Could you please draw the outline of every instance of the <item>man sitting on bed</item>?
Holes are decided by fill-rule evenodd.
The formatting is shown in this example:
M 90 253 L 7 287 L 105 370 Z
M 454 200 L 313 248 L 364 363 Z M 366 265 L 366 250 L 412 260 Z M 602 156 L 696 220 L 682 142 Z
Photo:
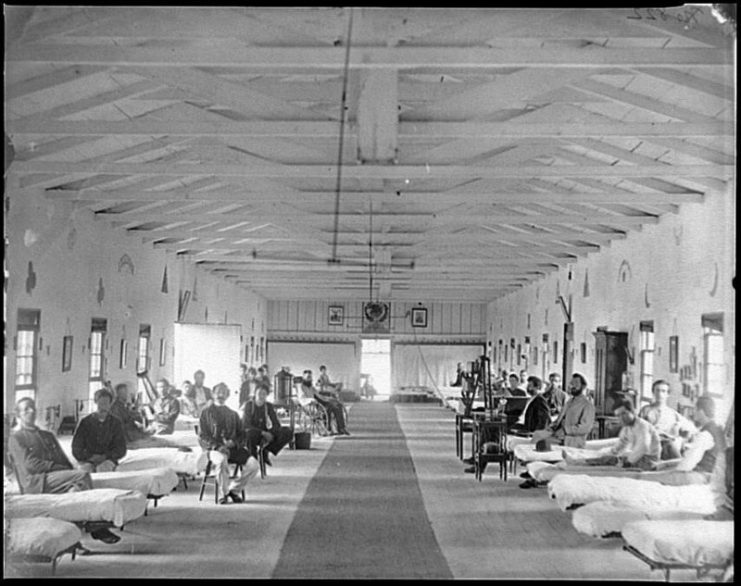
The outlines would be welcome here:
M 139 412 L 129 404 L 129 391 L 127 383 L 120 383 L 115 386 L 115 399 L 111 405 L 110 414 L 121 421 L 127 443 L 133 442 L 147 436 L 145 432 L 145 425 Z
M 240 493 L 246 486 L 250 479 L 254 477 L 260 466 L 244 446 L 245 438 L 239 414 L 228 407 L 225 403 L 230 393 L 228 386 L 223 382 L 216 385 L 213 390 L 213 402 L 200 413 L 199 442 L 203 450 L 203 455 L 198 468 L 205 468 L 207 458 L 214 468 L 223 495 L 218 504 L 227 504 L 230 498 L 234 503 L 242 503 Z M 229 462 L 244 466 L 239 478 L 230 478 Z
M 94 395 L 94 401 L 96 405 L 96 411 L 81 419 L 74 433 L 72 441 L 72 452 L 80 469 L 89 472 L 107 472 L 114 471 L 119 462 L 125 455 L 127 450 L 126 439 L 121 421 L 109 413 L 114 398 L 112 391 L 104 387 L 97 390 Z
M 82 470 L 75 470 L 53 433 L 39 429 L 36 425 L 36 405 L 32 398 L 22 398 L 16 403 L 15 414 L 19 426 L 9 434 L 8 449 L 17 478 L 18 483 L 24 494 L 50 493 L 54 494 L 92 490 L 91 474 Z M 109 544 L 118 542 L 121 538 L 106 528 L 92 531 L 91 537 Z
M 644 406 L 641 410 L 639 416 L 654 425 L 660 434 L 662 447 L 662 460 L 680 458 L 685 439 L 695 434 L 697 430 L 693 423 L 672 408 L 668 406 L 667 401 L 670 391 L 670 384 L 664 380 L 656 380 L 652 386 L 654 400 L 651 404 Z
M 153 419 L 150 424 L 147 431 L 156 435 L 168 435 L 173 433 L 175 422 L 180 413 L 180 403 L 175 395 L 176 388 L 172 387 L 167 379 L 161 378 L 155 384 L 155 388 L 158 396 L 153 405 Z
M 619 466 L 625 468 L 635 468 L 643 470 L 653 470 L 660 458 L 661 444 L 658 432 L 654 426 L 647 421 L 636 416 L 632 399 L 626 398 L 617 403 L 613 413 L 622 421 L 617 443 L 606 451 L 589 458 L 573 458 L 564 452 L 564 460 L 569 469 L 575 466 Z
M 542 379 L 534 375 L 527 378 L 527 391 L 531 398 L 518 418 L 509 428 L 509 432 L 519 435 L 529 435 L 536 430 L 543 429 L 549 425 L 551 420 L 549 407 L 543 393 Z

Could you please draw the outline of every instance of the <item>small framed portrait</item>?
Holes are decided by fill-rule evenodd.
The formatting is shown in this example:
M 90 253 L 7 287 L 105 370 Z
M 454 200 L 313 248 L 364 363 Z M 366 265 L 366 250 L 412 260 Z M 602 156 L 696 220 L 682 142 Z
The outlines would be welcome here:
M 343 325 L 344 319 L 344 307 L 337 305 L 331 305 L 328 309 L 328 325 Z
M 669 372 L 674 373 L 678 373 L 678 336 L 669 336 Z
M 63 343 L 62 366 L 62 372 L 67 372 L 71 370 L 72 361 L 73 343 L 73 336 L 69 335 L 63 337 Z
M 126 339 L 122 339 L 120 343 L 119 366 L 120 370 L 126 368 L 127 364 L 127 360 L 128 344 Z
M 427 309 L 420 307 L 412 308 L 411 318 L 413 327 L 427 327 Z

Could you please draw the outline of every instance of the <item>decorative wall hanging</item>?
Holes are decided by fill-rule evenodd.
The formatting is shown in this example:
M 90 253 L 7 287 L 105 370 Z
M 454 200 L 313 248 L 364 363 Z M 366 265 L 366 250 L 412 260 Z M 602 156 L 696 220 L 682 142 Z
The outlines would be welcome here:
M 165 339 L 161 337 L 159 347 L 159 366 L 165 366 L 166 362 L 166 356 L 167 344 Z
M 676 247 L 677 246 L 681 245 L 682 238 L 683 234 L 683 227 L 684 226 L 680 225 L 677 230 L 677 227 L 673 228 L 673 234 Z
M 548 326 L 548 309 L 546 308 L 544 312 L 544 325 Z
M 128 254 L 123 254 L 120 258 L 118 264 L 118 271 L 119 273 L 123 272 L 127 272 L 132 275 L 134 275 L 135 267 L 133 262 Z
M 632 271 L 629 263 L 627 260 L 623 260 L 619 266 L 618 275 L 618 282 L 626 282 L 630 280 L 632 276 Z
M 164 293 L 168 293 L 168 282 L 167 269 L 167 265 L 165 265 L 162 282 L 161 288 L 161 292 Z
M 72 251 L 74 249 L 77 239 L 77 231 L 73 226 L 69 231 L 67 237 L 67 242 L 66 242 L 68 250 Z
M 62 368 L 62 372 L 67 372 L 71 370 L 73 349 L 73 336 L 67 335 L 63 337 Z
M 590 290 L 588 274 L 588 268 L 585 272 L 584 286 L 583 291 L 583 297 L 586 297 L 585 298 L 590 296 Z
M 669 373 L 678 373 L 678 336 L 669 336 Z
M 530 329 L 531 325 L 531 315 L 529 312 L 527 315 L 527 328 Z
M 716 295 L 718 284 L 718 265 L 716 261 L 714 264 L 714 278 L 712 287 L 710 291 L 710 296 L 713 297 Z
M 194 281 L 192 291 L 192 297 L 193 301 L 197 301 L 198 300 L 197 291 L 197 273 L 194 277 Z
M 328 309 L 328 325 L 336 325 L 340 326 L 343 325 L 344 319 L 344 306 L 330 305 Z
M 362 329 L 363 333 L 390 333 L 390 305 L 386 302 L 372 301 L 363 304 L 363 322 Z
M 127 359 L 128 343 L 126 339 L 122 339 L 120 343 L 119 366 L 120 369 L 125 369 L 127 365 Z
M 427 308 L 419 307 L 412 308 L 411 316 L 412 326 L 426 328 L 427 326 Z
M 650 308 L 651 306 L 648 296 L 648 283 L 646 283 L 644 289 L 644 303 L 646 308 Z
M 102 277 L 99 280 L 97 295 L 97 301 L 99 305 L 101 305 L 105 297 L 105 290 Z
M 27 277 L 26 281 L 25 286 L 27 294 L 31 295 L 33 290 L 36 286 L 37 281 L 36 277 L 36 273 L 34 271 L 33 267 L 33 263 L 29 260 L 28 267 Z
M 208 322 L 208 307 L 206 307 L 204 313 L 204 321 Z

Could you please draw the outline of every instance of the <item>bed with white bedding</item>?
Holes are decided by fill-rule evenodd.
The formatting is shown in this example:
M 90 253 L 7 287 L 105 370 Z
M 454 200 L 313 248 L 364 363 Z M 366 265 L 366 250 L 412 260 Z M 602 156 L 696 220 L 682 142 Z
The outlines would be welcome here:
M 116 471 L 138 471 L 156 468 L 170 468 L 178 474 L 194 476 L 201 470 L 199 461 L 202 451 L 199 447 L 188 452 L 173 448 L 141 448 L 143 449 L 128 450 L 124 458 L 119 461 Z
M 73 560 L 77 548 L 80 544 L 82 537 L 82 530 L 71 522 L 45 517 L 30 518 L 23 517 L 5 519 L 6 545 L 6 556 L 10 561 L 37 562 L 52 562 L 52 576 L 55 572 L 57 561 L 64 553 L 70 553 Z
M 91 474 L 93 488 L 112 488 L 126 490 L 137 490 L 149 498 L 156 499 L 168 494 L 176 488 L 180 480 L 177 474 L 173 469 L 166 467 L 126 471 L 117 470 L 113 472 L 97 472 Z
M 106 488 L 59 494 L 4 494 L 5 515 L 7 519 L 30 517 L 49 517 L 75 523 L 88 523 L 105 522 L 120 527 L 143 516 L 146 509 L 147 497 L 139 491 Z
M 716 568 L 723 570 L 733 563 L 734 549 L 734 521 L 688 520 L 644 520 L 627 523 L 621 532 L 625 543 L 624 549 L 647 563 L 653 569 L 661 569 L 665 571 L 666 580 L 669 581 L 671 569 L 696 569 L 699 577 L 704 571 Z
M 521 462 L 557 462 L 563 460 L 563 453 L 565 452 L 571 457 L 579 458 L 590 457 L 594 457 L 602 451 L 606 451 L 618 443 L 618 437 L 612 438 L 593 440 L 587 440 L 585 448 L 568 447 L 560 445 L 552 445 L 550 450 L 541 452 L 537 451 L 534 443 L 528 438 L 522 438 L 508 435 L 508 445 L 512 446 L 515 458 Z M 509 439 L 514 438 L 510 445 Z
M 580 475 L 561 474 L 554 477 L 547 485 L 548 495 L 557 501 L 558 505 L 562 510 L 596 501 L 606 501 L 623 504 L 633 508 L 663 510 L 680 510 L 705 514 L 713 514 L 719 506 L 718 497 L 709 484 L 699 484 L 680 486 L 669 486 L 654 482 L 629 478 L 603 477 Z
M 672 510 L 649 508 L 637 508 L 609 501 L 595 501 L 575 509 L 572 516 L 572 524 L 577 531 L 586 535 L 599 538 L 616 536 L 622 533 L 623 527 L 630 522 L 645 520 L 701 520 L 705 515 L 701 513 L 678 510 Z

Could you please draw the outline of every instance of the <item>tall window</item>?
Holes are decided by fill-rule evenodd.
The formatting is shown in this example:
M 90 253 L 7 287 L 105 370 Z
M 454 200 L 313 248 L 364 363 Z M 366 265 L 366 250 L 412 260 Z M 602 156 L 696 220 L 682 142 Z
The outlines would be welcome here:
M 103 386 L 105 371 L 105 360 L 104 353 L 107 324 L 107 320 L 100 318 L 92 318 L 91 331 L 89 347 L 90 364 L 89 373 L 89 399 L 92 401 L 95 391 Z
M 654 378 L 654 353 L 655 347 L 653 321 L 642 321 L 640 324 L 640 338 L 639 342 L 640 352 L 640 391 L 641 397 L 651 397 L 651 389 Z
M 40 323 L 40 310 L 19 309 L 17 321 L 16 354 L 15 385 L 15 397 L 16 401 L 26 397 L 36 399 L 37 379 L 38 342 Z
M 703 391 L 717 399 L 723 399 L 725 395 L 726 373 L 724 361 L 723 318 L 723 313 L 702 314 L 703 340 Z

